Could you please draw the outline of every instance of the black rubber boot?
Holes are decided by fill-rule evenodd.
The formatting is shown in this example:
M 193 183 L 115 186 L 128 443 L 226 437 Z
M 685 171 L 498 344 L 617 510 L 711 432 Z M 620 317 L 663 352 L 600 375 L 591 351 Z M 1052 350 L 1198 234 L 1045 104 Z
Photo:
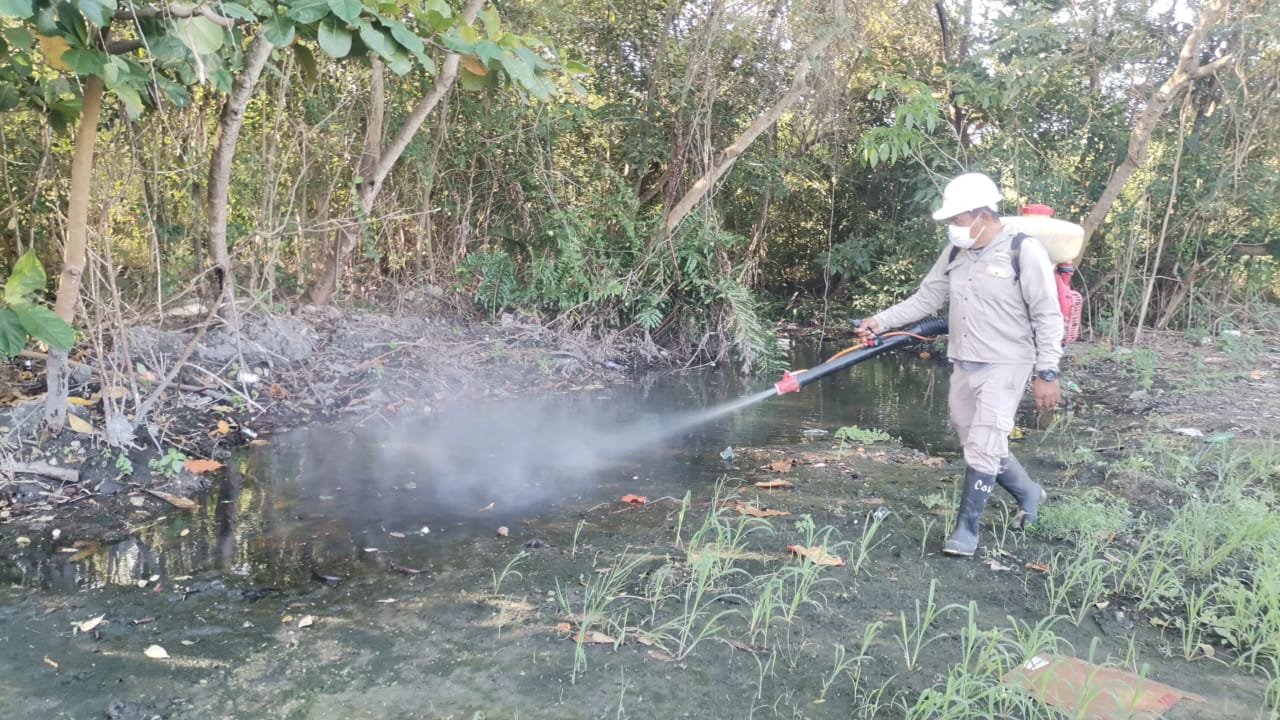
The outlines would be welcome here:
M 1014 518 L 1014 526 L 1021 527 L 1034 523 L 1038 516 L 1038 509 L 1047 497 L 1045 490 L 1031 479 L 1025 469 L 1015 456 L 1010 454 L 1001 462 L 1001 471 L 996 477 L 997 483 L 1006 490 L 1016 499 L 1019 509 Z
M 980 472 L 967 466 L 955 531 L 945 544 L 943 550 L 944 554 L 969 557 L 974 554 L 978 546 L 980 522 L 987 501 L 995 487 L 996 477 L 991 474 Z

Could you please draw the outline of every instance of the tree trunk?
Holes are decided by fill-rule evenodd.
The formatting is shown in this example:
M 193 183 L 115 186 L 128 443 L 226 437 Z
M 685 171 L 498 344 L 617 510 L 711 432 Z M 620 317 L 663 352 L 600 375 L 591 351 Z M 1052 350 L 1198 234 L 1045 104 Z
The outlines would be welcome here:
M 416 134 L 422 124 L 453 86 L 459 74 L 460 55 L 450 52 L 446 57 L 429 91 L 415 106 L 387 148 L 382 150 L 368 175 L 363 174 L 358 193 L 361 210 L 366 216 L 372 211 L 373 205 L 387 176 Z M 350 221 L 339 224 L 336 241 L 327 255 L 322 269 L 304 295 L 305 302 L 315 305 L 328 305 L 336 292 L 341 271 L 359 240 L 359 234 Z M 470 25 L 487 0 L 469 0 L 461 15 L 464 24 Z
M 238 314 L 234 307 L 234 285 L 227 241 L 227 228 L 229 205 L 229 182 L 239 134 L 243 124 L 245 110 L 274 47 L 260 32 L 250 44 L 245 54 L 243 71 L 236 77 L 230 95 L 225 102 L 219 119 L 217 144 L 209 169 L 207 200 L 207 217 L 210 249 L 215 268 L 214 272 L 219 312 L 234 332 L 239 330 Z
M 1221 57 L 1205 65 L 1200 65 L 1198 59 L 1208 32 L 1225 14 L 1227 0 L 1206 0 L 1196 24 L 1185 39 L 1177 64 L 1173 72 L 1152 96 L 1135 123 L 1124 159 L 1114 170 L 1101 195 L 1083 222 L 1084 238 L 1079 255 L 1074 260 L 1078 264 L 1095 232 L 1099 228 L 1129 179 L 1145 162 L 1151 137 L 1156 125 L 1168 109 L 1176 96 L 1192 81 L 1216 71 L 1232 60 L 1231 54 Z
M 87 219 L 97 130 L 105 86 L 102 77 L 94 75 L 87 77 L 83 88 L 81 116 L 75 139 L 72 161 L 63 262 L 54 310 L 59 317 L 69 323 L 73 323 L 86 261 L 87 239 Z M 69 373 L 68 355 L 66 351 L 51 347 L 46 370 L 48 388 L 44 411 L 44 423 L 53 431 L 61 430 L 66 420 Z
M 704 199 L 718 180 L 727 172 L 757 137 L 770 127 L 797 102 L 808 88 L 808 76 L 818 58 L 843 30 L 849 26 L 843 2 L 837 1 L 833 25 L 804 50 L 789 89 L 775 104 L 758 117 L 728 146 L 717 154 L 710 167 L 671 208 L 664 219 L 665 234 L 670 237 L 696 205 Z

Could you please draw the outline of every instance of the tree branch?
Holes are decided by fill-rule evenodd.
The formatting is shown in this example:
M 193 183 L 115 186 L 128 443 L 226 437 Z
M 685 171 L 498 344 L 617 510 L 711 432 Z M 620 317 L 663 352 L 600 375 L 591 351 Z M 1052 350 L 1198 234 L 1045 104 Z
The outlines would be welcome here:
M 1193 70 L 1189 71 L 1188 75 L 1192 79 L 1199 79 L 1212 74 L 1223 68 L 1234 60 L 1233 54 L 1227 54 Z
M 190 7 L 169 5 L 160 6 L 132 7 L 117 10 L 113 17 L 119 20 L 148 19 L 159 19 L 203 17 L 223 27 L 232 28 L 248 22 L 219 14 L 213 7 L 200 5 Z

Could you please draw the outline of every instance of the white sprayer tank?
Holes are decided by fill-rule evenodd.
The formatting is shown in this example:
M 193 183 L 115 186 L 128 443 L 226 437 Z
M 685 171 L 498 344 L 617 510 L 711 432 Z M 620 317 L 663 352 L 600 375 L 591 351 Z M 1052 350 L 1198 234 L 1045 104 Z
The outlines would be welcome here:
M 1081 225 L 1051 217 L 1054 211 L 1050 207 L 1043 205 L 1029 205 L 1021 209 L 1022 215 L 1001 218 L 1002 223 L 1016 231 L 1021 232 L 1040 241 L 1047 251 L 1051 261 L 1055 265 L 1072 262 L 1079 253 L 1083 245 L 1084 231 Z

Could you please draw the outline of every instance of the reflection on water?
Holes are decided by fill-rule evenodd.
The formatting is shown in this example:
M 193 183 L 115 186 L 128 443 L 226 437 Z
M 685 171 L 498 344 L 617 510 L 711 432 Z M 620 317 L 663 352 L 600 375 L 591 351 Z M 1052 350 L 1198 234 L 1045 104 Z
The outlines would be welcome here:
M 65 547 L 72 538 L 35 544 L 0 562 L 0 581 L 67 591 L 114 585 L 152 585 L 212 571 L 235 579 L 244 587 L 288 587 L 310 582 L 313 572 L 349 577 L 394 563 L 420 569 L 455 561 L 462 540 L 490 534 L 500 525 L 537 527 L 538 522 L 564 518 L 625 492 L 680 497 L 689 486 L 712 483 L 727 471 L 718 454 L 726 446 L 808 443 L 807 430 L 833 431 L 845 425 L 882 429 L 920 449 L 933 452 L 954 450 L 945 419 L 946 366 L 901 354 L 891 354 L 847 370 L 786 396 L 771 398 L 693 428 L 683 422 L 697 413 L 767 387 L 773 379 L 742 379 L 724 371 L 646 378 L 631 386 L 572 396 L 455 408 L 438 416 L 354 432 L 310 427 L 274 439 L 270 447 L 252 448 L 230 465 L 195 511 L 174 511 L 118 542 L 97 547 Z M 823 353 L 798 351 L 795 367 L 816 365 Z

